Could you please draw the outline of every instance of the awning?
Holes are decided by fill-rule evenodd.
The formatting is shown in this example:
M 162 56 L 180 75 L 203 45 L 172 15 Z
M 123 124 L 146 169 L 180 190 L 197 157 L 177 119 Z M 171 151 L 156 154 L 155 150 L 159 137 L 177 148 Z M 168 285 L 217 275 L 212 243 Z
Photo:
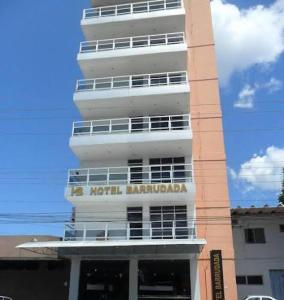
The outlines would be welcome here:
M 205 239 L 159 239 L 153 239 L 151 240 L 133 240 L 117 241 L 113 240 L 101 241 L 94 240 L 74 241 L 63 241 L 31 242 L 25 243 L 17 246 L 17 248 L 43 252 L 57 251 L 60 256 L 65 256 L 84 255 L 88 256 L 93 255 L 123 255 L 156 254 L 199 254 L 206 243 Z

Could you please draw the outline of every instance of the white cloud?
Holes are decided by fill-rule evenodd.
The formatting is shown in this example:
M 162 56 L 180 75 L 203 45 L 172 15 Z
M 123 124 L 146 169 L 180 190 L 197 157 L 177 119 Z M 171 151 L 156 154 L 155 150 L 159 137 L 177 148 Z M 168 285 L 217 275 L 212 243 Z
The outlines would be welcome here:
M 243 71 L 255 65 L 259 64 L 263 65 L 275 62 L 284 50 L 284 0 L 277 0 L 271 5 L 267 7 L 262 5 L 255 6 L 241 10 L 236 5 L 230 4 L 222 0 L 213 0 L 211 3 L 213 20 L 213 24 L 215 37 L 219 71 L 220 80 L 222 85 L 227 84 L 233 72 Z
M 253 87 L 248 84 L 246 84 L 240 92 L 237 100 L 234 104 L 235 107 L 242 108 L 252 108 L 254 104 L 254 100 L 255 94 L 257 88 L 255 87 Z
M 272 76 L 269 81 L 262 83 L 255 83 L 254 85 L 246 84 L 245 84 L 241 90 L 238 95 L 238 99 L 235 101 L 234 106 L 238 108 L 248 109 L 254 107 L 254 102 L 256 94 L 257 91 L 261 89 L 266 91 L 271 94 L 281 89 L 282 85 L 282 83 L 280 80 L 276 79 Z
M 268 147 L 263 155 L 259 154 L 254 154 L 252 158 L 241 165 L 239 172 L 230 172 L 232 179 L 240 183 L 244 183 L 246 189 L 252 190 L 257 188 L 264 191 L 280 191 L 282 183 L 283 176 L 284 160 L 284 148 L 278 148 L 274 146 Z
M 279 80 L 272 77 L 269 82 L 266 83 L 262 86 L 267 89 L 269 93 L 273 93 L 281 89 L 282 87 L 282 82 Z

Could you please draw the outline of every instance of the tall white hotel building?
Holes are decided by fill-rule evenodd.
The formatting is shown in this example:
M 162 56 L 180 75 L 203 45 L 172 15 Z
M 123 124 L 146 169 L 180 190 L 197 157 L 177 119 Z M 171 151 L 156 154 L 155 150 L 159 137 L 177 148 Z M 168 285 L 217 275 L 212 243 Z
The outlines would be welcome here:
M 77 81 L 74 101 L 84 121 L 74 121 L 70 147 L 80 161 L 80 168 L 69 171 L 65 196 L 74 205 L 73 222 L 65 226 L 65 235 L 62 241 L 37 245 L 41 247 L 58 248 L 60 255 L 71 259 L 69 291 L 69 300 L 126 300 L 149 299 L 236 300 L 234 257 L 226 174 L 226 166 L 221 115 L 209 0 L 133 0 L 93 0 L 92 7 L 84 11 L 81 24 L 86 40 L 81 43 L 77 59 L 85 79 Z

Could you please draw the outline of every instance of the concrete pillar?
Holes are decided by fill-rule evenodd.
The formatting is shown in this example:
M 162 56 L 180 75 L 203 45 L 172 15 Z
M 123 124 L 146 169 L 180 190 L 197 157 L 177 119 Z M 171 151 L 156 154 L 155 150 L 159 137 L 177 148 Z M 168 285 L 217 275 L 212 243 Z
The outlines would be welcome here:
M 196 257 L 194 257 L 190 259 L 190 273 L 191 291 L 191 299 L 194 300 L 200 300 L 200 291 L 199 280 L 198 261 Z
M 70 277 L 69 286 L 69 295 L 68 300 L 78 300 L 79 292 L 79 288 L 80 270 L 80 258 L 72 258 L 71 263 Z
M 138 260 L 133 258 L 134 259 L 130 259 L 129 264 L 129 300 L 137 300 L 138 298 Z

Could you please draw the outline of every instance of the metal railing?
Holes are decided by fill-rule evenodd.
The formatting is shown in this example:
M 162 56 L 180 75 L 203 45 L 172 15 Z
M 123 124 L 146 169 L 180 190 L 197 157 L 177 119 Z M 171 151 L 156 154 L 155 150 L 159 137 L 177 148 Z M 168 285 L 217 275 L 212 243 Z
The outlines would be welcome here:
M 68 186 L 81 186 L 104 185 L 116 185 L 139 184 L 173 183 L 192 182 L 192 164 L 161 164 L 159 165 L 143 165 L 119 167 L 96 168 L 82 169 L 71 169 L 68 173 Z
M 123 221 L 112 222 L 114 221 L 106 222 L 105 221 L 99 222 L 69 223 L 65 225 L 64 241 L 84 241 L 88 240 L 99 241 L 119 241 L 125 241 L 141 239 L 145 240 L 162 239 L 196 239 L 196 232 L 194 222 L 186 219 L 182 219 L 178 220 L 156 221 L 131 222 Z
M 133 3 L 116 5 L 110 6 L 106 6 L 94 8 L 86 9 L 83 12 L 83 19 L 97 18 L 106 17 L 110 17 L 124 15 L 129 15 L 143 13 L 148 13 L 157 11 L 170 10 L 180 8 L 184 6 L 182 0 L 156 0 L 154 1 L 141 2 Z
M 108 119 L 88 121 L 73 122 L 72 136 L 87 136 L 102 134 L 129 133 L 141 133 L 158 131 L 189 130 L 190 128 L 190 121 L 189 114 L 182 115 L 155 116 L 147 117 L 124 118 L 112 119 Z
M 85 41 L 80 43 L 80 53 L 98 52 L 134 48 L 149 47 L 165 45 L 169 45 L 180 44 L 185 42 L 185 37 L 184 32 L 180 32 L 176 33 L 171 33 L 151 35 L 140 36 L 119 38 L 113 39 L 98 40 L 92 41 Z
M 180 71 L 178 72 L 157 73 L 147 74 L 131 75 L 111 77 L 91 79 L 78 80 L 76 86 L 76 92 L 87 91 L 98 91 L 116 89 L 142 88 L 149 87 L 157 87 L 173 85 L 188 84 L 187 71 Z

